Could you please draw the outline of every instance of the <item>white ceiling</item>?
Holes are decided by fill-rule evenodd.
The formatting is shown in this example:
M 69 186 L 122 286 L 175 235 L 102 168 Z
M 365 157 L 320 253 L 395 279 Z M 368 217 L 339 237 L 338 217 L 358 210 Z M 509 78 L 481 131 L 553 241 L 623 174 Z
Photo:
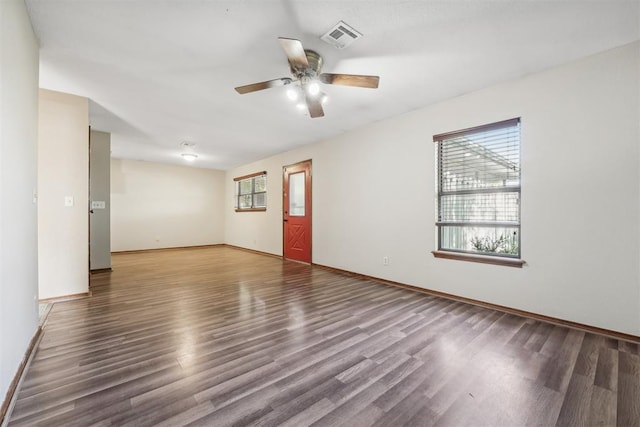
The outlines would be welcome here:
M 199 158 L 193 166 L 226 169 L 333 136 L 355 128 L 510 79 L 528 74 L 640 39 L 640 0 L 451 0 L 447 1 L 357 0 L 228 0 L 25 0 L 41 47 L 40 87 L 89 97 L 91 128 L 111 132 L 113 157 L 182 164 L 180 141 L 194 142 Z M 324 55 L 324 72 L 380 75 L 379 90 L 323 85 L 323 90 L 330 96 L 323 118 L 311 119 L 286 98 L 283 86 L 240 96 L 233 90 L 236 86 L 289 76 L 287 60 L 277 40 L 279 36 L 300 39 L 305 47 Z M 365 35 L 344 50 L 338 50 L 318 39 L 341 19 Z

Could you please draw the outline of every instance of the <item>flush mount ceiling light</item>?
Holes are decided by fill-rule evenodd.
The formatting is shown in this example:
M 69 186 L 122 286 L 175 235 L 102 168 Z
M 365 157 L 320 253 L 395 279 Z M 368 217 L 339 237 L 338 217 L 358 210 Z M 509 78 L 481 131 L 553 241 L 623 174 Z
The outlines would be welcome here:
M 181 153 L 181 157 L 185 160 L 191 162 L 195 161 L 198 157 L 198 156 L 193 150 L 196 144 L 191 142 L 185 142 L 179 143 L 183 150 L 183 153 Z
M 194 153 L 182 153 L 181 155 L 184 160 L 189 161 L 191 162 L 196 160 L 198 157 L 198 155 Z

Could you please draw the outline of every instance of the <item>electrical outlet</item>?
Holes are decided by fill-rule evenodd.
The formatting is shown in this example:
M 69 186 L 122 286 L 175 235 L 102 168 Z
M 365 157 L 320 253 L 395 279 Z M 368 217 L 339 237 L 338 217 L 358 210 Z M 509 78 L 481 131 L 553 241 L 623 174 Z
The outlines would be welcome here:
M 384 256 L 382 262 L 384 266 L 388 266 L 389 264 L 389 258 L 388 256 Z

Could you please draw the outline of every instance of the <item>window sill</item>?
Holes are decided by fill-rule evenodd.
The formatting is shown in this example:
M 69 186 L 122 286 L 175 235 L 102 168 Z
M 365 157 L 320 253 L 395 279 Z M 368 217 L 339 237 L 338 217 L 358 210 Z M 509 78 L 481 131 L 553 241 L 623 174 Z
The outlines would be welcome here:
M 487 256 L 443 251 L 432 251 L 433 257 L 448 259 L 489 264 L 521 268 L 525 264 L 525 260 L 511 258 Z
M 258 208 L 240 209 L 236 208 L 235 211 L 236 212 L 263 212 L 267 210 L 266 208 Z

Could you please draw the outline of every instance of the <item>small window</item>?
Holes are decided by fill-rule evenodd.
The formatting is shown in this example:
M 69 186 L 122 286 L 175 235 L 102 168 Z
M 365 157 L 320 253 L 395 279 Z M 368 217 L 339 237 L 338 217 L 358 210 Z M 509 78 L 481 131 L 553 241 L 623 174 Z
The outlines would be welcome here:
M 520 260 L 520 198 L 521 194 L 520 141 L 520 118 L 483 126 L 434 136 L 436 144 L 437 174 L 437 217 L 438 251 L 516 259 Z M 456 258 L 445 254 L 446 258 Z
M 235 193 L 235 204 L 236 212 L 243 211 L 262 211 L 266 210 L 266 190 L 267 176 L 266 172 L 259 172 L 257 173 L 236 178 L 234 178 L 236 190 Z

